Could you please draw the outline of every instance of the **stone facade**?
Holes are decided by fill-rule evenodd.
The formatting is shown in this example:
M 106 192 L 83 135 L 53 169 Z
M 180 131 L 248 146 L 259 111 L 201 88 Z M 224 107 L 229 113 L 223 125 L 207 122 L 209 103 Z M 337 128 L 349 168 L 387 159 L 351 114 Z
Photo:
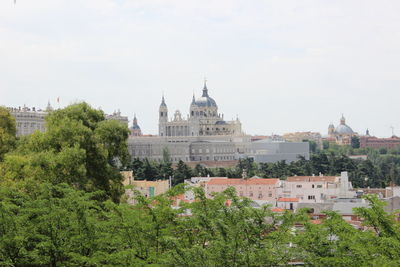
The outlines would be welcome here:
M 173 162 L 177 162 L 181 160 L 185 162 L 216 161 L 230 161 L 238 159 L 240 154 L 244 154 L 249 152 L 249 146 L 251 142 L 251 137 L 242 132 L 241 122 L 237 119 L 232 121 L 225 121 L 222 114 L 218 113 L 218 108 L 216 102 L 208 94 L 208 89 L 206 83 L 204 86 L 202 96 L 196 100 L 194 96 L 190 105 L 189 116 L 185 120 L 181 115 L 180 111 L 176 111 L 173 118 L 169 120 L 168 108 L 163 95 L 159 111 L 159 136 L 131 135 L 128 141 L 129 152 L 133 158 L 138 158 L 142 159 L 147 158 L 158 161 L 163 160 L 163 151 L 167 149 Z
M 300 155 L 309 160 L 309 147 L 308 143 L 293 143 L 285 142 L 281 138 L 280 141 L 259 138 L 260 140 L 249 135 L 244 134 L 241 123 L 238 119 L 231 121 L 225 121 L 222 114 L 218 113 L 218 107 L 215 100 L 209 96 L 207 85 L 204 84 L 203 92 L 201 97 L 197 99 L 193 96 L 190 106 L 188 118 L 184 119 L 179 111 L 175 112 L 173 119 L 170 120 L 168 116 L 168 107 L 163 96 L 159 110 L 159 136 L 131 135 L 128 141 L 128 147 L 132 158 L 147 159 L 159 161 L 163 160 L 163 151 L 167 149 L 174 163 L 179 161 L 200 163 L 203 162 L 216 162 L 210 165 L 220 166 L 217 162 L 234 162 L 241 158 L 251 157 L 258 162 L 274 162 L 282 160 L 289 162 L 297 160 Z
M 162 101 L 159 110 L 159 136 L 163 137 L 164 136 L 172 137 L 179 136 L 204 136 L 227 135 L 242 135 L 241 123 L 238 119 L 231 121 L 225 121 L 223 114 L 218 113 L 218 107 L 214 99 L 211 98 L 208 94 L 208 89 L 206 83 L 204 85 L 202 96 L 196 100 L 194 94 L 190 106 L 188 118 L 184 119 L 180 111 L 179 110 L 175 111 L 172 121 L 168 117 L 168 109 L 164 97 L 162 97 Z
M 21 107 L 16 108 L 10 107 L 7 108 L 12 116 L 16 119 L 16 131 L 17 129 L 16 135 L 19 136 L 29 135 L 35 132 L 35 131 L 39 131 L 43 132 L 46 130 L 45 123 L 45 118 L 48 114 L 54 110 L 49 102 L 45 110 L 37 109 L 35 107 L 29 108 L 25 106 L 21 108 Z M 128 125 L 128 117 L 124 116 L 123 117 L 119 111 L 109 115 L 105 115 L 106 119 L 110 119 L 117 120 L 127 125 Z
M 108 120 L 115 120 L 119 121 L 124 124 L 128 126 L 129 121 L 127 116 L 124 116 L 120 114 L 122 113 L 118 110 L 119 111 L 115 111 L 111 114 L 105 114 L 105 118 Z
M 29 135 L 35 132 L 35 131 L 39 131 L 44 132 L 45 130 L 45 117 L 49 112 L 53 110 L 49 102 L 46 110 L 36 109 L 35 107 L 31 108 L 25 107 L 27 106 L 22 107 L 14 108 L 9 107 L 8 109 L 12 115 L 16 120 L 16 135 L 18 136 Z
M 250 137 L 245 135 L 232 137 L 233 136 L 219 136 L 190 136 L 172 137 L 150 136 L 143 136 L 137 137 L 131 136 L 128 140 L 128 147 L 132 158 L 138 158 L 143 159 L 148 158 L 153 160 L 160 161 L 163 159 L 163 151 L 167 149 L 173 162 L 177 162 L 181 160 L 185 162 L 196 161 L 228 161 L 237 159 L 239 154 L 249 153 Z

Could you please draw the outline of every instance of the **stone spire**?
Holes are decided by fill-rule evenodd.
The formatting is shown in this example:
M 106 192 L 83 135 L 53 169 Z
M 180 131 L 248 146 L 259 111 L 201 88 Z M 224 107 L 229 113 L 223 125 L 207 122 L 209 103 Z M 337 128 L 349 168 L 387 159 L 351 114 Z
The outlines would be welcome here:
M 53 107 L 51 105 L 49 100 L 46 108 L 46 111 L 53 111 Z
M 166 106 L 164 95 L 162 97 L 162 101 L 160 107 L 163 106 L 167 107 Z
M 207 83 L 206 85 L 207 81 L 205 78 L 204 83 L 203 92 L 202 97 L 208 97 L 208 92 Z

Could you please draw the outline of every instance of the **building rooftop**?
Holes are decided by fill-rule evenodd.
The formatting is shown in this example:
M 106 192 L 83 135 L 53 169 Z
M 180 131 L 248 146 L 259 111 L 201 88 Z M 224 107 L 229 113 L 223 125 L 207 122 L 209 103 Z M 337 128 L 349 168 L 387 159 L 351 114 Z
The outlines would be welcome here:
M 279 197 L 278 202 L 299 202 L 299 198 L 280 198 Z
M 269 185 L 273 185 L 279 182 L 279 179 L 271 178 L 273 179 L 261 179 L 255 178 L 245 179 L 231 178 L 233 179 L 219 178 L 212 178 L 208 183 L 208 185 L 261 185 L 261 184 L 265 185 L 265 184 Z
M 333 182 L 337 181 L 337 177 L 335 176 L 291 176 L 293 177 L 289 177 L 285 180 L 288 182 L 298 182 L 296 181 L 305 182 Z

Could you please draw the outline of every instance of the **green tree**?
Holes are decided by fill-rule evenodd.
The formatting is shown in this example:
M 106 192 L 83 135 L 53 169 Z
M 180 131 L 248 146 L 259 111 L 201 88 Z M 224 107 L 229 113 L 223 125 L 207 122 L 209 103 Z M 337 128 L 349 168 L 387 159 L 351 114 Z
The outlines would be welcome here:
M 6 156 L 4 164 L 0 169 L 4 179 L 31 179 L 41 181 L 48 181 L 56 184 L 65 182 L 74 186 L 79 189 L 89 191 L 104 190 L 114 201 L 118 201 L 122 192 L 122 177 L 119 172 L 118 163 L 123 166 L 129 162 L 129 157 L 127 146 L 128 128 L 123 124 L 113 120 L 105 120 L 103 112 L 92 108 L 87 103 L 78 103 L 50 113 L 46 118 L 46 133 L 37 132 L 20 140 L 15 151 L 11 154 Z
M 174 174 L 173 185 L 176 185 L 180 183 L 183 183 L 185 179 L 190 179 L 192 176 L 192 171 L 190 167 L 181 160 L 180 160 L 177 165 L 175 171 L 174 169 Z
M 351 147 L 354 148 L 360 148 L 360 140 L 358 136 L 352 136 L 351 139 Z
M 12 150 L 15 144 L 16 136 L 16 124 L 15 119 L 6 108 L 2 107 L 0 107 L 0 163 L 3 159 L 4 155 L 5 154 L 11 150 Z
M 172 161 L 170 155 L 169 151 L 167 147 L 166 146 L 163 150 L 163 159 L 159 167 L 159 176 L 165 179 L 167 179 L 173 175 Z

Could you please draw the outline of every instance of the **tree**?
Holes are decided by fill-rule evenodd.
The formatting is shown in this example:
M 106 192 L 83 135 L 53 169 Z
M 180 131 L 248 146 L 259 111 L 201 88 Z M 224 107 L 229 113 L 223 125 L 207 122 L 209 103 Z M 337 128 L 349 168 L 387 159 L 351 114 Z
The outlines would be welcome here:
M 173 185 L 176 185 L 180 183 L 183 183 L 185 179 L 190 179 L 192 176 L 192 170 L 181 160 L 180 160 L 177 165 L 176 169 L 174 170 L 174 174 Z
M 126 125 L 113 120 L 106 120 L 102 111 L 93 109 L 87 103 L 78 103 L 50 113 L 46 118 L 46 133 L 37 132 L 20 140 L 15 151 L 6 157 L 1 171 L 4 179 L 32 179 L 38 181 L 46 181 L 56 184 L 65 182 L 78 188 L 88 191 L 104 190 L 114 201 L 118 201 L 122 192 L 122 177 L 119 172 L 119 164 L 126 165 L 129 161 L 129 156 L 127 148 L 128 129 Z
M 159 176 L 165 179 L 167 179 L 173 175 L 172 162 L 169 151 L 167 147 L 166 146 L 163 150 L 163 159 L 159 167 Z
M 15 139 L 16 133 L 16 124 L 15 119 L 6 108 L 2 107 L 0 107 L 0 163 L 3 159 L 4 155 L 5 154 L 10 151 L 14 147 L 16 138 Z
M 318 145 L 315 141 L 311 140 L 303 140 L 303 142 L 308 142 L 309 144 L 309 148 L 311 153 L 316 153 L 318 150 Z
M 351 147 L 354 148 L 360 148 L 360 140 L 358 136 L 352 136 L 351 139 Z

